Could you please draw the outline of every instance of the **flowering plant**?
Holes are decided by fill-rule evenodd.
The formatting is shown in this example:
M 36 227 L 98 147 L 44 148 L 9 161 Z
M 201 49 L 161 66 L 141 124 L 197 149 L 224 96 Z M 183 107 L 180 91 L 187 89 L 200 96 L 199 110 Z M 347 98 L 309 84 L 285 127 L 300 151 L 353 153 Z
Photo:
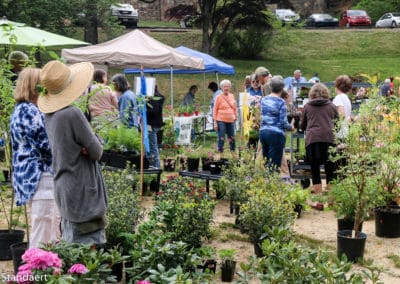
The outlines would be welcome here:
M 26 284 L 37 283 L 101 283 L 105 281 L 110 282 L 115 282 L 115 276 L 111 275 L 111 267 L 117 263 L 121 262 L 127 257 L 122 257 L 117 248 L 111 249 L 106 252 L 102 249 L 97 249 L 93 246 L 80 244 L 70 244 L 62 241 L 47 244 L 42 248 L 33 248 L 26 251 L 22 257 L 24 264 L 19 267 L 18 273 L 10 283 Z

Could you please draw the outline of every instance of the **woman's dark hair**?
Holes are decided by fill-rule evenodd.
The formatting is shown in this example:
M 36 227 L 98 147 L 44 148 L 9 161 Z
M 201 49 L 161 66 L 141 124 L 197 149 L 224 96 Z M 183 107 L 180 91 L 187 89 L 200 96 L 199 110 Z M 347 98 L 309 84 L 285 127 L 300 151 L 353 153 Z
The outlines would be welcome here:
M 199 88 L 195 85 L 192 85 L 191 87 L 190 85 L 189 92 L 193 92 L 191 91 L 196 90 Z
M 214 92 L 218 90 L 218 84 L 215 82 L 213 81 L 209 83 L 208 88 L 209 89 L 213 91 Z
M 100 69 L 96 69 L 94 72 L 93 77 L 93 81 L 97 83 L 105 83 L 107 82 L 103 82 L 103 78 L 106 74 L 106 72 L 104 70 Z
M 111 81 L 113 82 L 114 86 L 116 91 L 118 91 L 122 93 L 129 89 L 129 85 L 127 80 L 123 74 L 117 74 L 113 76 Z
M 281 94 L 281 98 L 285 100 L 289 95 L 289 93 L 284 89 L 283 89 Z
M 352 82 L 348 75 L 341 75 L 337 77 L 334 84 L 337 89 L 344 93 L 346 93 L 352 89 Z

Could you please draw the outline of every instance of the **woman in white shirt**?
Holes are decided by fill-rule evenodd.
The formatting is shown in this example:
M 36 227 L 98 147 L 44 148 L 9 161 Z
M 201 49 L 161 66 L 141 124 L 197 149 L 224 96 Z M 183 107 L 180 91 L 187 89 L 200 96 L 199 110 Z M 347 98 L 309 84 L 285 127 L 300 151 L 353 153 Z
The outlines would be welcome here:
M 333 103 L 337 108 L 339 114 L 340 120 L 341 118 L 340 128 L 336 134 L 338 139 L 342 140 L 347 137 L 348 129 L 348 124 L 351 119 L 351 113 L 352 109 L 351 102 L 347 94 L 352 88 L 352 83 L 350 78 L 346 75 L 341 75 L 336 78 L 335 83 L 335 89 L 336 95 L 333 101 Z

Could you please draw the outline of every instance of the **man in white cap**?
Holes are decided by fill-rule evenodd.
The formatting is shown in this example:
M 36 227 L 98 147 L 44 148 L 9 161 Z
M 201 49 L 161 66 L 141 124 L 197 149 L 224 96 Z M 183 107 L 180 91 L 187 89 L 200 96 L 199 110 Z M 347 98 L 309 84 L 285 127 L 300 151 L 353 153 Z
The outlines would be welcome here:
M 54 176 L 55 199 L 60 211 L 62 239 L 70 243 L 78 243 L 105 244 L 105 215 L 107 207 L 107 198 L 98 162 L 102 155 L 103 149 L 99 140 L 92 131 L 86 118 L 80 109 L 72 105 L 87 89 L 91 81 L 94 69 L 92 63 L 84 62 L 68 66 L 58 61 L 49 61 L 40 72 L 40 81 L 46 91 L 44 95 L 39 96 L 38 107 L 45 115 L 45 126 L 51 147 Z
M 301 76 L 301 71 L 299 70 L 295 70 L 294 73 L 293 77 L 290 81 L 288 88 L 288 91 L 291 97 L 292 101 L 292 102 L 296 102 L 296 98 L 300 95 L 300 92 L 301 88 L 296 86 L 295 85 L 295 84 L 300 83 L 307 83 L 307 82 L 306 78 Z

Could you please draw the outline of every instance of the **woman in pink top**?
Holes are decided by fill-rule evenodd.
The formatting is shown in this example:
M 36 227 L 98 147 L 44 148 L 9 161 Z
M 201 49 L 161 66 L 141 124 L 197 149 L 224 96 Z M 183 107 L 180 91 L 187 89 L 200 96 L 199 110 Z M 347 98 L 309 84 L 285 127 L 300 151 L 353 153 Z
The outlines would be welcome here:
M 227 135 L 230 147 L 230 151 L 233 152 L 235 151 L 235 122 L 237 118 L 237 104 L 233 94 L 230 93 L 231 87 L 231 82 L 228 80 L 223 80 L 220 84 L 221 90 L 222 88 L 222 93 L 217 96 L 215 100 L 214 108 L 213 113 L 214 124 L 214 128 L 218 133 L 218 152 L 222 154 L 225 140 L 225 135 Z
M 95 71 L 93 77 L 94 85 L 91 86 L 90 90 L 91 92 L 96 91 L 94 95 L 90 97 L 89 102 L 89 106 L 88 106 L 92 119 L 96 117 L 105 115 L 110 118 L 114 117 L 118 117 L 118 101 L 116 96 L 109 87 L 105 85 L 107 82 L 107 73 L 103 70 L 99 69 Z

